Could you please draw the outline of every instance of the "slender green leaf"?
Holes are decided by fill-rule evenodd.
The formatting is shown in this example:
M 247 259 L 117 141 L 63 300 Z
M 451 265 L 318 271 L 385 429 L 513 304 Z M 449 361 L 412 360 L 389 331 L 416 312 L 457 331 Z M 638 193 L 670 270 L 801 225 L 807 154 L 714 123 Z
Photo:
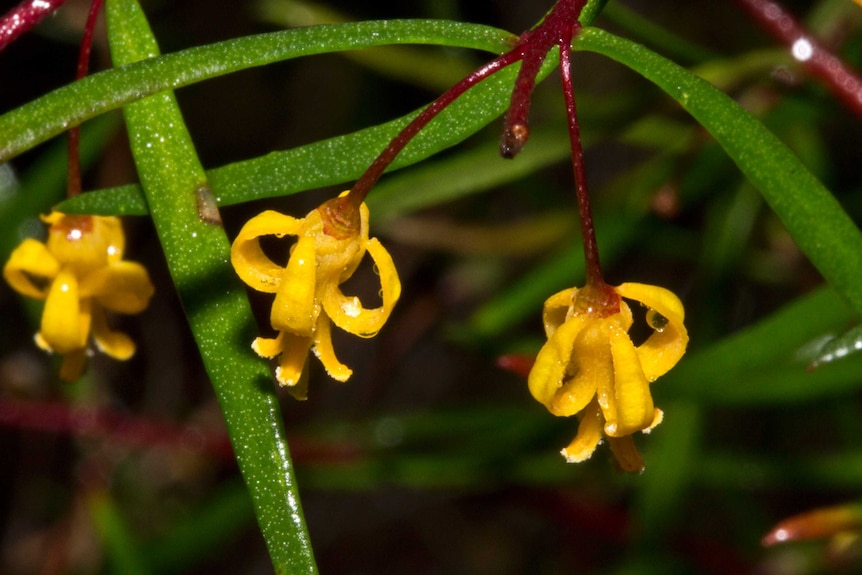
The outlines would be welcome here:
M 686 39 L 672 32 L 619 3 L 613 3 L 603 12 L 604 16 L 630 34 L 677 60 L 691 63 L 714 59 L 716 55 L 709 50 Z
M 148 55 L 145 59 L 116 69 L 98 73 L 58 89 L 0 117 L 0 162 L 5 161 L 90 118 L 156 93 L 181 87 L 237 71 L 298 57 L 391 44 L 429 44 L 476 49 L 499 53 L 511 47 L 515 37 L 508 33 L 491 27 L 434 20 L 390 20 L 316 26 L 245 37 L 193 48 L 159 57 Z
M 208 171 L 209 183 L 218 204 L 224 206 L 265 198 L 282 196 L 324 186 L 341 184 L 357 179 L 386 145 L 418 112 L 407 116 L 350 134 L 314 143 L 287 151 L 273 152 L 262 157 L 235 163 Z M 462 141 L 502 114 L 507 106 L 516 68 L 500 71 L 470 90 L 433 120 L 398 156 L 389 169 L 394 170 L 413 164 Z M 85 193 L 62 203 L 60 209 L 66 213 L 85 213 L 105 215 L 143 215 L 147 213 L 146 203 L 138 186 L 125 186 Z M 555 57 L 549 57 L 540 76 L 545 77 L 557 63 Z M 505 169 L 517 171 L 528 168 L 517 161 Z
M 652 388 L 658 396 L 687 398 L 698 402 L 741 404 L 766 404 L 809 400 L 818 397 L 838 395 L 862 386 L 862 380 L 859 376 L 862 360 L 857 356 L 833 363 L 809 372 L 806 367 L 822 344 L 824 336 L 828 337 L 852 319 L 852 313 L 834 290 L 824 288 L 797 301 L 753 326 L 685 358 Z M 807 351 L 813 345 L 815 349 Z
M 145 575 L 151 572 L 145 564 L 142 553 L 124 518 L 110 497 L 106 492 L 97 491 L 87 494 L 87 504 L 94 523 L 102 539 L 113 572 L 131 575 Z
M 811 368 L 824 364 L 833 362 L 854 354 L 858 354 L 862 349 L 862 326 L 857 325 L 844 333 L 829 339 L 820 348 L 811 364 Z
M 202 562 L 211 554 L 212 550 L 239 537 L 254 521 L 254 509 L 246 486 L 240 482 L 234 481 L 219 489 L 198 509 L 194 510 L 190 516 L 172 527 L 170 531 L 158 540 L 148 544 L 144 551 L 146 562 L 152 572 L 164 575 L 170 573 L 185 573 L 196 564 Z
M 228 266 L 230 244 L 220 224 L 200 215 L 199 200 L 208 193 L 206 178 L 172 92 L 166 92 L 129 105 L 124 111 L 134 158 L 172 276 L 226 420 L 240 470 L 251 493 L 259 523 L 277 573 L 317 573 L 302 512 L 279 407 L 270 375 L 264 362 L 253 355 L 249 347 L 254 321 L 243 287 Z M 159 53 L 145 16 L 135 0 L 108 0 L 107 17 L 112 57 L 119 66 Z
M 435 91 L 444 91 L 474 70 L 475 66 L 462 58 L 458 58 L 453 54 L 433 54 L 423 49 L 406 46 L 395 47 L 390 46 L 366 50 L 343 52 L 345 57 L 364 66 L 373 71 L 396 80 Z M 356 20 L 326 6 L 302 0 L 261 0 L 256 3 L 255 11 L 263 21 L 285 28 L 290 28 L 337 23 Z
M 635 507 L 640 524 L 649 526 L 649 532 L 644 539 L 648 542 L 660 541 L 673 526 L 669 523 L 682 515 L 678 513 L 699 462 L 701 427 L 701 413 L 698 407 L 686 402 L 679 401 L 666 403 L 659 406 L 665 411 L 666 419 L 644 442 L 646 470 L 640 488 L 636 493 Z

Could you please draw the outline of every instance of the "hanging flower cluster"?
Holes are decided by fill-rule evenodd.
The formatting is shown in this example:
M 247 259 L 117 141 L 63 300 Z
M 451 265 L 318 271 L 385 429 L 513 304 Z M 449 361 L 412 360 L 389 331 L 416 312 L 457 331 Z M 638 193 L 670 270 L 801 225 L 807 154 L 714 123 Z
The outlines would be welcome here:
M 125 241 L 120 219 L 113 217 L 66 215 L 54 212 L 41 218 L 49 227 L 46 243 L 27 238 L 13 251 L 3 270 L 3 276 L 12 288 L 23 295 L 46 301 L 39 330 L 34 339 L 42 349 L 64 355 L 59 377 L 69 382 L 78 379 L 85 369 L 90 333 L 99 350 L 116 359 L 127 360 L 135 353 L 135 344 L 127 335 L 109 329 L 105 310 L 125 314 L 138 314 L 146 308 L 155 290 L 145 268 L 139 264 L 123 260 Z
M 251 347 L 263 358 L 281 357 L 275 374 L 279 384 L 292 387 L 299 382 L 309 348 L 313 350 L 331 377 L 339 381 L 346 381 L 353 371 L 337 359 L 331 340 L 331 324 L 360 337 L 373 337 L 385 323 L 400 295 L 401 285 L 391 257 L 377 239 L 368 237 L 368 208 L 363 202 L 357 211 L 349 202 L 346 194 L 326 202 L 301 219 L 271 211 L 265 211 L 247 222 L 234 241 L 231 252 L 232 265 L 241 279 L 255 290 L 275 294 L 270 316 L 271 325 L 278 333 L 276 338 L 257 337 Z M 363 307 L 358 297 L 345 295 L 339 286 L 353 275 L 367 252 L 380 275 L 382 306 L 372 309 Z M 298 237 L 285 267 L 272 261 L 261 248 L 260 238 L 270 235 L 280 238 L 288 235 Z
M 683 324 L 684 312 L 681 302 L 674 294 L 664 288 L 635 283 L 625 283 L 617 287 L 603 286 L 566 289 L 550 297 L 544 304 L 544 325 L 548 340 L 539 353 L 527 380 L 533 396 L 556 416 L 580 415 L 577 437 L 561 452 L 569 462 L 580 462 L 590 457 L 604 434 L 620 467 L 627 471 L 641 471 L 643 463 L 631 437 L 637 431 L 648 432 L 662 421 L 662 412 L 654 407 L 649 384 L 675 366 L 685 351 L 689 336 Z M 637 301 L 647 307 L 646 322 L 654 332 L 640 345 L 635 347 L 628 333 L 633 324 L 632 310 L 621 297 Z
M 464 78 L 423 110 L 396 135 L 349 191 L 319 207 L 302 220 L 267 211 L 248 222 L 232 245 L 232 264 L 241 278 L 255 290 L 276 294 L 270 317 L 277 338 L 256 338 L 252 349 L 265 358 L 282 355 L 275 375 L 281 384 L 293 387 L 298 384 L 308 350 L 312 348 L 332 377 L 343 382 L 352 372 L 337 360 L 331 342 L 331 322 L 354 335 L 373 336 L 386 321 L 401 291 L 391 258 L 375 239 L 368 240 L 366 195 L 399 153 L 431 120 L 473 86 L 502 69 L 521 61 L 500 144 L 501 156 L 515 158 L 527 142 L 530 131 L 528 117 L 535 80 L 550 50 L 558 49 L 587 272 L 586 288 L 565 290 L 549 298 L 545 305 L 545 327 L 548 338 L 529 375 L 529 389 L 552 413 L 562 416 L 579 415 L 581 422 L 577 438 L 562 452 L 568 461 L 582 461 L 590 457 L 603 436 L 608 436 L 610 446 L 622 468 L 634 472 L 644 467 L 630 434 L 649 430 L 660 422 L 663 414 L 654 407 L 648 384 L 677 364 L 689 341 L 683 323 L 684 313 L 680 300 L 663 288 L 627 283 L 613 289 L 603 280 L 587 188 L 570 65 L 571 42 L 580 28 L 578 18 L 587 0 L 559 0 L 538 25 L 520 36 L 513 48 Z M 345 296 L 339 286 L 353 273 L 367 250 L 380 271 L 383 306 L 370 311 L 362 307 L 358 299 Z M 299 237 L 284 268 L 264 254 L 258 239 L 266 235 Z M 627 334 L 633 323 L 632 312 L 622 297 L 642 302 L 648 309 L 647 320 L 654 334 L 637 348 Z

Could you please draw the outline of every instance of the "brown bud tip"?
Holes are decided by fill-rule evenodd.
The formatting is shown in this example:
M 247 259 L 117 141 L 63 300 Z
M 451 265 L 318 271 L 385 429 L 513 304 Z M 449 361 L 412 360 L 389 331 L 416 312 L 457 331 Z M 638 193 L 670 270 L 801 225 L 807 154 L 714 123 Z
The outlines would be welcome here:
M 527 378 L 535 362 L 535 356 L 519 354 L 510 354 L 498 357 L 497 362 L 498 367 L 504 369 L 522 377 Z
M 525 124 L 517 123 L 505 128 L 500 144 L 500 153 L 503 158 L 511 159 L 521 152 L 529 137 L 529 127 Z
M 862 530 L 862 505 L 854 503 L 833 507 L 816 509 L 811 511 L 787 518 L 780 522 L 762 538 L 763 546 L 770 546 L 781 542 L 818 539 L 830 537 L 846 532 Z

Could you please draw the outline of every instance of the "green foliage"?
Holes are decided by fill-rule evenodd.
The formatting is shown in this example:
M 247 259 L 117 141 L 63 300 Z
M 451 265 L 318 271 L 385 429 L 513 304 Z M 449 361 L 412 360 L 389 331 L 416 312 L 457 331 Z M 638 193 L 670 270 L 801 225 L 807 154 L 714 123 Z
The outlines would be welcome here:
M 667 285 L 682 296 L 691 336 L 690 353 L 652 388 L 666 421 L 640 443 L 648 470 L 640 477 L 616 476 L 602 458 L 568 466 L 556 452 L 575 433 L 576 420 L 554 419 L 530 399 L 522 379 L 489 368 L 496 356 L 540 347 L 541 304 L 550 294 L 584 281 L 561 101 L 553 90 L 536 92 L 531 136 L 522 156 L 507 162 L 497 156 L 498 120 L 507 108 L 517 66 L 479 83 L 437 117 L 402 152 L 368 198 L 372 227 L 393 248 L 406 291 L 380 343 L 356 342 L 352 356 L 361 367 L 346 388 L 313 372 L 309 402 L 323 407 L 283 405 L 266 363 L 249 349 L 260 313 L 229 265 L 230 240 L 251 206 L 269 206 L 300 216 L 313 190 L 346 188 L 457 71 L 512 47 L 517 35 L 485 25 L 430 19 L 357 21 L 329 8 L 300 2 L 263 2 L 259 11 L 271 23 L 291 21 L 290 10 L 344 21 L 199 44 L 161 56 L 149 23 L 135 0 L 107 0 L 107 28 L 114 67 L 62 86 L 0 115 L 0 170 L 17 162 L 29 162 L 19 180 L 0 180 L 0 255 L 5 259 L 20 239 L 23 225 L 54 205 L 64 212 L 148 217 L 158 237 L 145 257 L 167 268 L 158 296 L 175 291 L 184 320 L 159 324 L 183 331 L 194 357 L 175 356 L 165 369 L 177 382 L 194 373 L 199 361 L 218 401 L 246 491 L 234 482 L 184 504 L 182 516 L 148 539 L 131 513 L 136 499 L 112 488 L 87 491 L 87 504 L 111 570 L 130 573 L 183 572 L 230 540 L 237 540 L 254 515 L 276 573 L 316 573 L 314 554 L 333 565 L 338 546 L 313 553 L 296 479 L 315 504 L 346 494 L 445 493 L 463 499 L 528 489 L 548 495 L 552 507 L 592 525 L 624 512 L 631 525 L 602 537 L 628 548 L 602 557 L 599 572 L 697 572 L 697 554 L 678 557 L 678 538 L 720 541 L 748 557 L 764 553 L 755 548 L 765 529 L 779 518 L 803 508 L 761 509 L 756 503 L 802 484 L 827 500 L 836 488 L 859 493 L 862 465 L 855 441 L 862 429 L 856 412 L 861 383 L 862 240 L 858 220 L 860 183 L 824 132 L 859 144 L 856 128 L 835 125 L 835 101 L 809 84 L 791 93 L 761 77 L 774 66 L 795 66 L 781 51 L 711 44 L 613 3 L 590 1 L 574 48 L 577 95 L 590 172 L 599 247 L 608 279 Z M 339 132 L 289 143 L 251 156 L 235 153 L 226 165 L 204 169 L 204 139 L 180 112 L 185 90 L 207 93 L 218 81 L 301 62 L 326 76 L 331 53 L 375 72 L 345 89 L 344 101 L 380 98 L 388 116 L 343 123 Z M 83 167 L 107 154 L 122 110 L 138 182 L 107 186 L 61 202 L 66 159 L 59 141 L 38 147 L 86 121 L 83 132 Z M 560 537 L 571 522 L 526 504 L 516 510 L 549 525 L 524 553 L 531 566 L 571 568 L 565 553 L 548 547 L 572 544 Z M 458 565 L 462 556 L 482 556 L 483 537 L 461 533 L 446 566 Z M 400 110 L 383 97 L 390 89 L 375 73 L 417 87 Z M 213 197 L 225 217 L 225 228 L 200 217 L 200 197 Z M 837 14 L 836 2 L 819 1 L 812 24 L 823 27 Z M 37 328 L 8 296 L 9 315 L 26 332 Z M 721 534 L 702 517 L 717 512 L 733 529 Z M 0 348 L 11 359 L 20 344 L 4 334 Z M 862 17 L 844 32 L 859 46 Z M 275 94 L 278 107 L 305 87 L 290 86 L 288 95 Z M 547 77 L 558 63 L 551 53 L 540 77 Z M 380 554 L 399 554 L 398 544 L 380 544 Z M 391 390 L 382 393 L 367 380 L 376 376 Z M 293 122 L 312 112 L 291 109 Z

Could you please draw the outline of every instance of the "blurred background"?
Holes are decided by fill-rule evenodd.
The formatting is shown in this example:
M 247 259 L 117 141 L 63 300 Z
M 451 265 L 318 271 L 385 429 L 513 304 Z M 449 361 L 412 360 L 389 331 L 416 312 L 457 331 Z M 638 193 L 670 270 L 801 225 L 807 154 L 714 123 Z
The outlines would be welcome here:
M 584 280 L 561 90 L 555 74 L 536 89 L 531 118 L 533 135 L 522 156 L 509 162 L 498 157 L 499 119 L 452 150 L 384 178 L 371 196 L 373 229 L 395 258 L 405 291 L 386 328 L 371 341 L 336 334 L 335 349 L 355 373 L 347 385 L 331 381 L 315 359 L 309 360 L 309 399 L 302 403 L 279 391 L 314 550 L 322 573 L 516 574 L 521 573 L 790 574 L 859 572 L 859 548 L 853 536 L 763 548 L 761 538 L 781 519 L 819 507 L 851 503 L 861 495 L 862 463 L 859 385 L 832 393 L 765 396 L 755 391 L 774 374 L 770 366 L 740 378 L 731 359 L 713 365 L 712 379 L 731 374 L 710 392 L 698 392 L 697 370 L 652 388 L 666 421 L 648 437 L 636 437 L 648 467 L 642 476 L 618 473 L 605 445 L 583 464 L 568 465 L 557 452 L 576 434 L 577 420 L 554 418 L 529 395 L 524 376 L 496 366 L 503 354 L 536 354 L 543 341 L 540 306 L 547 296 Z M 0 284 L 0 572 L 26 574 L 77 573 L 268 573 L 273 571 L 232 455 L 217 405 L 169 278 L 152 225 L 146 218 L 126 218 L 128 258 L 145 263 L 158 290 L 147 312 L 115 322 L 138 342 L 138 355 L 124 364 L 96 355 L 84 380 L 71 386 L 56 380 L 57 362 L 32 344 L 41 308 Z M 757 193 L 706 133 L 663 93 L 626 68 L 595 54 L 577 53 L 573 69 L 605 277 L 613 284 L 629 281 L 663 285 L 685 302 L 691 357 L 818 291 L 822 280 Z M 348 133 L 395 118 L 425 105 L 490 56 L 461 50 L 410 47 L 305 58 L 238 73 L 179 90 L 177 96 L 204 167 L 212 168 Z M 860 118 L 840 105 L 732 2 L 612 1 L 596 25 L 637 41 L 708 78 L 767 124 L 837 196 L 856 222 L 862 213 Z M 142 2 L 164 52 L 287 27 L 342 20 L 443 18 L 488 24 L 518 33 L 536 23 L 552 3 L 508 0 L 339 1 L 311 4 L 289 0 Z M 0 53 L 0 112 L 8 111 L 71 81 L 89 2 L 70 0 L 53 16 Z M 21 238 L 40 233 L 37 217 L 65 195 L 65 139 L 60 138 L 0 166 L 0 214 L 28 213 L 2 222 L 0 253 L 4 261 Z M 84 190 L 137 182 L 120 116 L 109 114 L 84 126 Z M 862 67 L 862 9 L 849 0 L 783 3 L 852 66 Z M 352 183 L 343 186 L 225 208 L 221 212 L 231 238 L 250 216 L 268 208 L 300 216 Z M 377 290 L 370 265 L 349 286 L 371 306 Z M 403 209 L 392 199 L 438 188 L 441 198 Z M 92 72 L 111 66 L 101 28 L 93 51 Z M 776 363 L 805 372 L 811 350 L 776 357 Z M 249 293 L 267 334 L 268 297 Z

